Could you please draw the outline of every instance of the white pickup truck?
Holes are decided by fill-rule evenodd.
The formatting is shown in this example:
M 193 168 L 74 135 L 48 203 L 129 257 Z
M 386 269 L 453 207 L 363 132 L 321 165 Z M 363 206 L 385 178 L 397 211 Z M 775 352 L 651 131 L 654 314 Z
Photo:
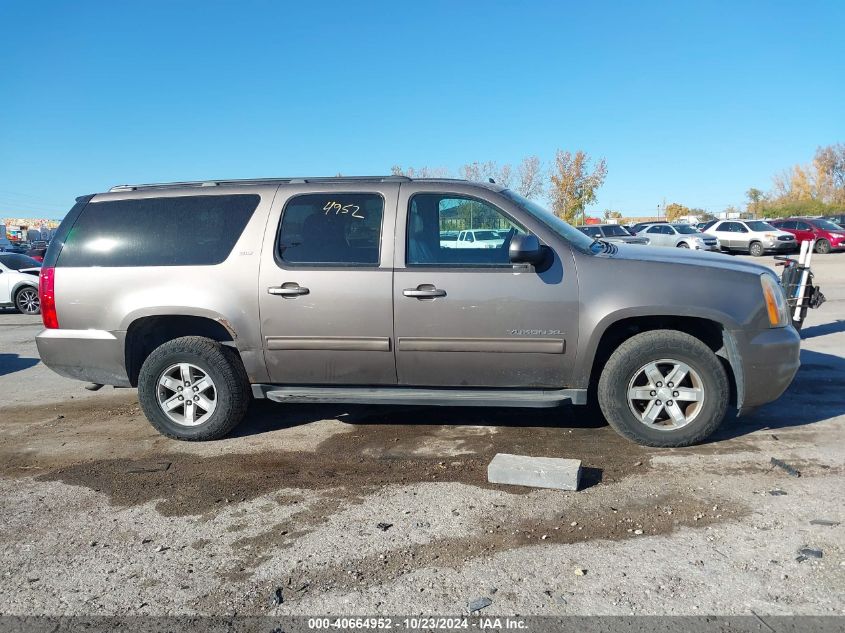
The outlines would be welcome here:
M 457 241 L 454 248 L 496 248 L 501 247 L 508 232 L 490 229 L 477 229 L 475 230 L 466 230 L 459 233 Z

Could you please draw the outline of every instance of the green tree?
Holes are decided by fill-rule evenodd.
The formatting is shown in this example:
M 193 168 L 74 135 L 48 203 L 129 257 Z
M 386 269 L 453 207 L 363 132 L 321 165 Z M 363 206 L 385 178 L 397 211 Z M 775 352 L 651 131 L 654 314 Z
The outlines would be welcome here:
M 753 187 L 746 192 L 746 197 L 748 198 L 747 209 L 755 218 L 760 215 L 761 205 L 765 198 L 765 192 Z

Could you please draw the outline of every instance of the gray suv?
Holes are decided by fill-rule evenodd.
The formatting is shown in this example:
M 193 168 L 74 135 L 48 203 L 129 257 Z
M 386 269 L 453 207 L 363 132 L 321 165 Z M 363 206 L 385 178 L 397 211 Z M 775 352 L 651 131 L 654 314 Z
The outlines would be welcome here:
M 150 422 L 164 435 L 188 441 L 225 437 L 245 416 L 252 397 L 281 402 L 322 402 L 535 407 L 597 403 L 609 423 L 626 438 L 651 446 L 684 446 L 704 440 L 721 424 L 729 403 L 742 412 L 774 400 L 788 387 L 799 366 L 799 340 L 775 274 L 766 268 L 720 255 L 612 243 L 586 236 L 540 206 L 499 185 L 454 180 L 395 177 L 343 178 L 339 177 L 181 183 L 114 187 L 109 192 L 81 197 L 63 221 L 46 254 L 39 285 L 45 330 L 36 337 L 43 363 L 62 375 L 95 383 L 137 388 L 141 405 Z M 444 248 L 443 233 L 475 229 L 496 231 L 496 240 L 476 248 Z M 696 276 L 696 292 L 689 292 L 690 273 Z

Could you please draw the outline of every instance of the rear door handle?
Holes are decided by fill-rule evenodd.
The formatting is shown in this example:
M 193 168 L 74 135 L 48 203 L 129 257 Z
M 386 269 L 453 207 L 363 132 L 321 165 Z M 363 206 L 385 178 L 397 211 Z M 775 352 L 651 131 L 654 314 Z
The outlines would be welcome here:
M 306 287 L 302 287 L 294 282 L 288 282 L 276 287 L 267 287 L 268 294 L 277 295 L 289 298 L 297 297 L 297 296 L 309 294 L 310 290 Z
M 432 285 L 428 284 L 422 284 L 413 289 L 403 289 L 403 296 L 421 299 L 443 297 L 447 295 L 446 291 L 442 289 L 438 289 Z

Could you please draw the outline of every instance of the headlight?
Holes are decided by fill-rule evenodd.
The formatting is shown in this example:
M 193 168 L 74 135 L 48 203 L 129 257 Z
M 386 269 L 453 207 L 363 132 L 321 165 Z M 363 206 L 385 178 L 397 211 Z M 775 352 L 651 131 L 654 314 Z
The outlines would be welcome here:
M 760 277 L 768 318 L 770 323 L 770 327 L 784 327 L 790 323 L 789 309 L 781 286 L 773 276 L 767 273 L 763 273 Z

